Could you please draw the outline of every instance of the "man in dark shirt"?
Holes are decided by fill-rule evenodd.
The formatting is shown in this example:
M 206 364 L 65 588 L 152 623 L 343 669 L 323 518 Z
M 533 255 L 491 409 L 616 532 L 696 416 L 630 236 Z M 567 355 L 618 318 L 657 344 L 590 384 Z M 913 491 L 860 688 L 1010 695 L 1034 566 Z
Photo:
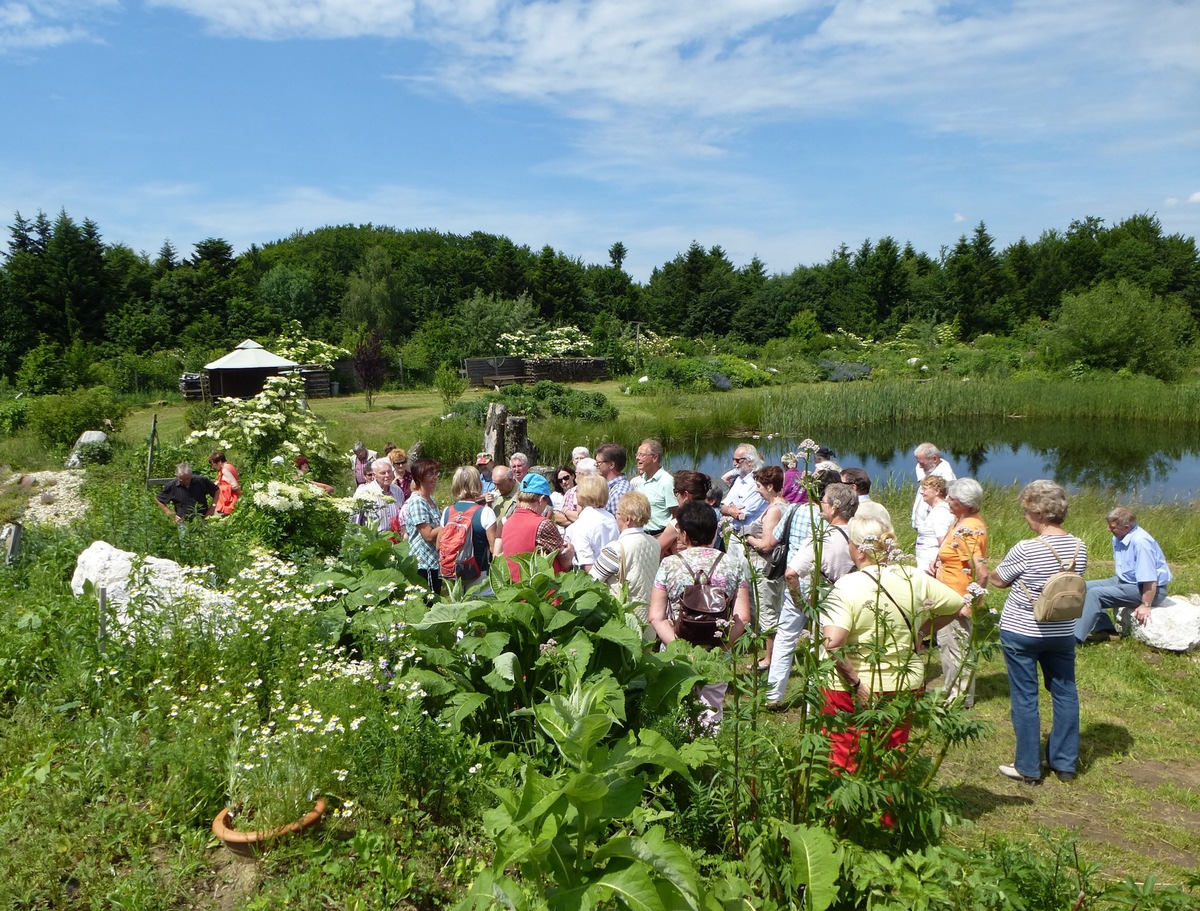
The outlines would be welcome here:
M 168 482 L 156 496 L 156 500 L 165 513 L 179 523 L 198 515 L 213 516 L 218 487 L 212 480 L 204 476 L 193 476 L 190 462 L 178 464 L 175 479 Z

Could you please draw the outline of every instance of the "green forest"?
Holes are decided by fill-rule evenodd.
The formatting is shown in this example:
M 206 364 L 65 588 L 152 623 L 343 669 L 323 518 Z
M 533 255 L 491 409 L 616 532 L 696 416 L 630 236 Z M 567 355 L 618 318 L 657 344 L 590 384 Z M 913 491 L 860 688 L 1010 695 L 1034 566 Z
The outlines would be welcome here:
M 235 253 L 230 243 L 215 236 L 199 241 L 188 258 L 166 241 L 154 257 L 105 240 L 98 224 L 60 212 L 57 218 L 15 215 L 0 272 L 0 388 L 47 394 L 83 386 L 105 385 L 118 394 L 172 391 L 182 370 L 194 370 L 248 336 L 268 344 L 297 320 L 307 336 L 353 349 L 367 337 L 378 340 L 394 365 L 393 383 L 429 383 L 440 365 L 492 354 L 574 353 L 610 356 L 614 375 L 644 372 L 677 383 L 680 378 L 647 369 L 647 355 L 734 356 L 764 362 L 780 380 L 854 379 L 876 343 L 907 339 L 913 349 L 953 346 L 957 354 L 931 368 L 979 374 L 1125 372 L 1174 379 L 1191 365 L 1200 305 L 1200 262 L 1194 237 L 1164 234 L 1158 218 L 1142 213 L 1110 226 L 1092 216 L 999 249 L 984 223 L 933 255 L 888 237 L 836 248 L 826 261 L 771 275 L 757 258 L 737 267 L 721 247 L 694 243 L 639 284 L 623 269 L 627 248 L 613 242 L 607 263 L 590 263 L 546 245 L 540 251 L 482 231 L 466 235 L 369 225 L 324 227 Z

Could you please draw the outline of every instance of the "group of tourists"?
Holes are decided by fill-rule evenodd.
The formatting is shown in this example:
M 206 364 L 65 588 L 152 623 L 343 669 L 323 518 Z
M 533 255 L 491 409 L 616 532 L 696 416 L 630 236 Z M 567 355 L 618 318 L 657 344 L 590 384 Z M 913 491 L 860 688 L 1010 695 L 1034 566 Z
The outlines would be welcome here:
M 1024 783 L 1040 783 L 1047 772 L 1067 781 L 1076 774 L 1079 752 L 1079 702 L 1075 682 L 1076 646 L 1119 635 L 1109 609 L 1126 633 L 1165 601 L 1171 575 L 1161 548 L 1124 506 L 1108 514 L 1116 573 L 1113 578 L 1082 583 L 1089 557 L 1085 543 L 1065 530 L 1068 494 L 1052 480 L 1033 481 L 1020 492 L 1019 503 L 1034 537 L 1017 543 L 993 569 L 989 566 L 981 484 L 958 477 L 933 443 L 915 448 L 917 491 L 909 519 L 916 533 L 915 562 L 902 560 L 889 510 L 871 499 L 871 478 L 864 469 L 838 466 L 833 452 L 808 440 L 770 466 L 750 442 L 735 447 L 730 470 L 718 478 L 693 470 L 665 471 L 663 444 L 646 438 L 635 453 L 636 470 L 627 475 L 628 451 L 617 443 L 574 448 L 569 462 L 544 473 L 533 469 L 528 455 L 518 452 L 499 465 L 488 451 L 453 472 L 450 504 L 440 508 L 433 496 L 442 473 L 438 462 L 387 443 L 381 456 L 357 441 L 350 454 L 357 522 L 407 543 L 428 589 L 439 594 L 446 579 L 487 586 L 494 563 L 518 582 L 529 554 L 550 558 L 555 572 L 582 571 L 609 585 L 639 619 L 647 648 L 681 639 L 726 651 L 748 630 L 763 638 L 759 671 L 766 676 L 768 709 L 783 709 L 798 645 L 814 630 L 834 669 L 822 684 L 822 712 L 845 717 L 830 726 L 832 764 L 854 770 L 863 731 L 845 722 L 858 709 L 927 687 L 923 647 L 937 643 L 945 698 L 972 707 L 976 697 L 973 662 L 968 658 L 975 612 L 987 588 L 1008 590 L 998 624 L 1009 684 L 1016 748 L 1014 762 L 1000 766 L 1001 774 Z M 159 505 L 179 522 L 194 514 L 230 514 L 242 493 L 236 468 L 219 451 L 209 458 L 218 480 L 197 476 L 185 462 L 158 495 Z M 720 723 L 727 685 L 718 682 L 696 688 L 709 727 Z M 1042 746 L 1038 699 L 1038 668 L 1054 707 L 1048 741 Z M 900 747 L 909 737 L 904 721 L 875 732 L 888 747 Z M 300 458 L 296 477 L 309 473 Z

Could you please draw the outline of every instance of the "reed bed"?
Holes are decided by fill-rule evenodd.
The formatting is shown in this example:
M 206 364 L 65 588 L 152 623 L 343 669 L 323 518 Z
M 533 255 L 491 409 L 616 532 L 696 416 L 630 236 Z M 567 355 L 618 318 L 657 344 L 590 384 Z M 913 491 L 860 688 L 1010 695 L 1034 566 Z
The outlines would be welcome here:
M 1099 419 L 1184 426 L 1200 426 L 1200 385 L 1168 385 L 1152 379 L 1115 377 L 1074 382 L 1031 379 L 988 381 L 938 379 L 926 381 L 893 381 L 795 386 L 763 393 L 762 426 L 792 434 L 813 426 L 861 426 L 956 418 Z

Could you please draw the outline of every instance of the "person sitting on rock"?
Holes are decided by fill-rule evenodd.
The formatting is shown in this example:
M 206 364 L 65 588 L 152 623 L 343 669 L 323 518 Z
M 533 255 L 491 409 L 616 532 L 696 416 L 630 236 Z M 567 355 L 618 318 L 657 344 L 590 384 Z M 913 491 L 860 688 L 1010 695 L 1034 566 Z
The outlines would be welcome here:
M 1081 644 L 1093 636 L 1107 639 L 1118 634 L 1107 613 L 1107 609 L 1134 608 L 1133 617 L 1141 626 L 1150 620 L 1151 609 L 1165 603 L 1168 584 L 1173 578 L 1161 548 L 1151 535 L 1138 526 L 1135 514 L 1125 507 L 1117 507 L 1108 513 L 1106 520 L 1113 537 L 1112 543 L 1116 575 L 1112 578 L 1088 581 L 1083 613 L 1075 623 L 1075 638 Z M 1130 625 L 1127 618 L 1122 627 L 1128 632 Z

